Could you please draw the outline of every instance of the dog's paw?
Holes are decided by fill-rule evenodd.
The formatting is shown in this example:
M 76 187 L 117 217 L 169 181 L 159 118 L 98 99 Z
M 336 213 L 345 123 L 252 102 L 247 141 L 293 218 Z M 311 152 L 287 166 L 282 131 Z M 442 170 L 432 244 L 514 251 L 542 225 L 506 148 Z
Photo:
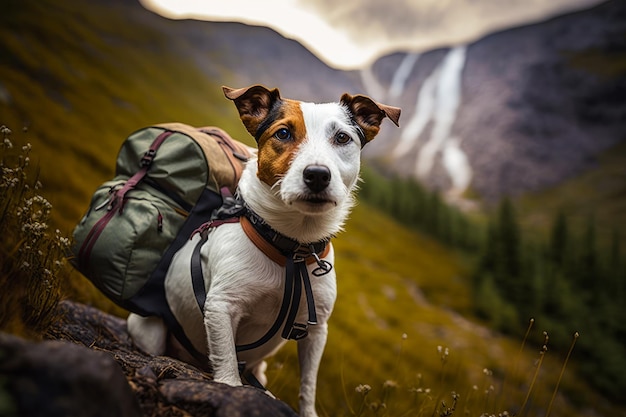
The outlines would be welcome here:
M 216 382 L 228 385 L 234 387 L 238 387 L 243 385 L 241 379 L 237 376 L 235 377 L 215 377 L 214 380 Z
M 265 373 L 267 369 L 267 365 L 268 366 L 266 361 L 261 361 L 258 365 L 254 367 L 251 371 L 256 378 L 260 383 L 262 386 L 266 386 L 268 381 L 267 377 Z
M 304 409 L 300 411 L 300 417 L 318 417 L 318 415 L 314 408 L 312 409 Z

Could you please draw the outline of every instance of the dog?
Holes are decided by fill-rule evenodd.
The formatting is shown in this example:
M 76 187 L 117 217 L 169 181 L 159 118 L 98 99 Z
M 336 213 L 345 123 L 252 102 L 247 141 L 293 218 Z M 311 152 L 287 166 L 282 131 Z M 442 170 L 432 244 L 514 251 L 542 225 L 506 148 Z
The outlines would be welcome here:
M 344 94 L 339 102 L 318 104 L 282 98 L 278 90 L 256 85 L 246 88 L 236 89 L 222 87 L 226 98 L 234 102 L 244 126 L 257 142 L 256 154 L 246 165 L 238 185 L 237 197 L 254 216 L 250 220 L 226 222 L 205 232 L 205 244 L 198 246 L 202 233 L 196 233 L 172 260 L 165 282 L 166 296 L 171 309 L 196 349 L 208 355 L 215 381 L 234 386 L 241 386 L 240 363 L 264 386 L 267 381 L 265 360 L 286 343 L 285 334 L 295 332 L 301 373 L 299 410 L 301 416 L 317 416 L 315 408 L 317 375 L 327 338 L 327 323 L 333 309 L 337 293 L 333 248 L 329 240 L 340 232 L 355 202 L 353 194 L 359 180 L 361 149 L 376 136 L 384 118 L 389 118 L 397 127 L 401 109 L 377 103 L 367 96 Z M 161 319 L 131 314 L 128 319 L 128 329 L 136 345 L 152 355 L 164 355 L 168 346 L 168 331 Z M 288 242 L 296 242 L 302 250 L 291 259 L 274 259 L 262 249 L 272 242 L 262 239 L 260 247 L 246 231 L 252 223 L 263 223 L 266 231 Z M 207 294 L 201 311 L 194 297 L 190 265 L 194 250 L 198 251 Z M 293 328 L 271 334 L 268 329 L 276 326 L 287 297 L 293 297 L 289 312 Z M 191 363 L 192 358 L 180 351 L 174 354 Z M 290 268 L 301 275 L 290 281 Z M 287 280 L 295 289 L 289 295 Z M 253 343 L 263 338 L 268 339 L 258 346 Z M 239 346 L 246 345 L 250 348 L 239 351 Z

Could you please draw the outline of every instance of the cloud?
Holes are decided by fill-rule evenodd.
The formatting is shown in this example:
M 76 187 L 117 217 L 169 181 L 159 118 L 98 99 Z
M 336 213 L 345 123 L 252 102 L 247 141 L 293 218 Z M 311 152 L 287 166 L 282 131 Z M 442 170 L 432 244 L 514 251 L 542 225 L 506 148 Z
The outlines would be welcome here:
M 362 68 L 381 56 L 396 51 L 420 52 L 438 47 L 449 46 L 470 42 L 494 31 L 539 21 L 560 14 L 597 5 L 601 0 L 388 0 L 263 0 L 200 1 L 196 0 L 141 0 L 144 6 L 170 18 L 191 18 L 215 21 L 235 21 L 255 25 L 268 26 L 286 37 L 299 41 L 329 65 L 343 69 L 355 69 Z

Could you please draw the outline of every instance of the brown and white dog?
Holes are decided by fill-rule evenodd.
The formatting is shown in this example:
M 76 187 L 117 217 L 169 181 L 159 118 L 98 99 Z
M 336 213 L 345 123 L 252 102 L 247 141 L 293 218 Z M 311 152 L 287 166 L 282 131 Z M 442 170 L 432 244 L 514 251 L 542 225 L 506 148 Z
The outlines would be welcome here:
M 365 96 L 344 94 L 338 103 L 316 104 L 281 98 L 278 89 L 269 90 L 261 85 L 238 89 L 223 87 L 225 97 L 234 101 L 243 123 L 258 145 L 257 157 L 248 162 L 238 186 L 238 193 L 250 209 L 275 231 L 306 246 L 312 243 L 330 239 L 340 231 L 354 203 L 353 194 L 359 177 L 361 148 L 377 135 L 382 120 L 387 117 L 397 125 L 401 109 L 380 104 Z M 279 332 L 259 347 L 241 352 L 236 352 L 236 345 L 251 343 L 263 336 L 276 320 L 282 302 L 285 285 L 285 268 L 268 257 L 249 239 L 240 223 L 229 223 L 210 230 L 207 242 L 200 251 L 207 293 L 203 316 L 193 295 L 189 260 L 200 236 L 196 235 L 175 255 L 166 279 L 166 293 L 171 309 L 196 349 L 207 353 L 216 381 L 235 386 L 242 384 L 237 362 L 245 361 L 246 367 L 265 385 L 265 360 L 286 342 Z M 336 279 L 334 269 L 321 276 L 310 275 L 317 264 L 307 265 L 318 323 L 309 327 L 308 336 L 298 340 L 298 354 L 301 371 L 300 398 L 300 416 L 316 416 L 315 404 L 317 373 L 327 337 L 327 325 L 336 297 Z M 130 314 L 128 327 L 136 345 L 157 356 L 165 353 L 169 333 L 161 319 Z M 307 306 L 304 297 L 297 311 L 297 322 L 307 322 Z M 323 259 L 333 265 L 334 255 L 332 245 Z

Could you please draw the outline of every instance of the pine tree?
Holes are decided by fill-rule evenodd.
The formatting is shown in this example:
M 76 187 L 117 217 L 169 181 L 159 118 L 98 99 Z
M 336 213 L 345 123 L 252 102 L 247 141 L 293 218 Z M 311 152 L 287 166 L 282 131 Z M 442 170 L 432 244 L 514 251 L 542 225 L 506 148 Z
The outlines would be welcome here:
M 621 258 L 621 244 L 619 232 L 618 230 L 614 230 L 612 235 L 610 256 L 609 263 L 609 270 L 607 274 L 609 281 L 607 287 L 610 294 L 612 294 L 614 301 L 620 305 L 626 302 L 624 291 L 624 265 Z
M 581 251 L 579 259 L 579 264 L 576 273 L 576 279 L 575 284 L 582 290 L 586 292 L 591 292 L 593 303 L 601 301 L 597 298 L 602 294 L 603 278 L 600 273 L 597 250 L 596 249 L 596 232 L 594 219 L 590 216 L 587 222 L 587 227 L 581 243 Z
M 508 197 L 503 199 L 500 205 L 498 213 L 497 234 L 497 247 L 498 255 L 496 268 L 498 277 L 497 280 L 502 289 L 506 291 L 511 289 L 511 282 L 520 276 L 521 257 L 520 254 L 521 247 L 520 243 L 520 233 L 513 205 Z
M 534 295 L 532 269 L 533 258 L 525 255 L 530 251 L 522 243 L 522 238 L 514 206 L 509 198 L 505 198 L 501 203 L 498 214 L 497 243 L 498 256 L 496 260 L 496 275 L 502 295 L 508 300 L 520 311 L 526 313 Z
M 563 268 L 565 261 L 568 244 L 569 234 L 567 220 L 564 213 L 560 211 L 555 219 L 553 223 L 550 244 L 549 258 L 557 268 Z

